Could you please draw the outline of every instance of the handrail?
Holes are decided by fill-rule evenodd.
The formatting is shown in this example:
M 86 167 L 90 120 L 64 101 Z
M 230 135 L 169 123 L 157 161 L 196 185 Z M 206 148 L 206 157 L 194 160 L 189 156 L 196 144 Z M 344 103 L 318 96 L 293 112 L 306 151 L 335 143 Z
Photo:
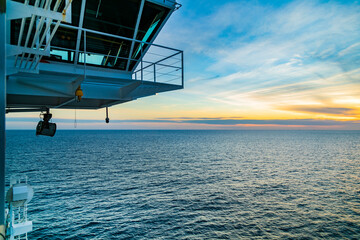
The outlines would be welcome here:
M 143 60 L 143 58 L 137 59 L 130 56 L 126 57 L 110 55 L 105 55 L 108 57 L 140 63 L 136 68 L 131 71 L 132 75 L 137 79 L 137 73 L 141 73 L 140 74 L 142 82 L 144 79 L 144 73 L 146 69 L 151 68 L 153 73 L 153 82 L 161 82 L 165 83 L 170 81 L 158 81 L 164 76 L 177 76 L 176 78 L 169 80 L 172 81 L 177 79 L 181 80 L 180 86 L 184 87 L 183 51 L 178 49 L 173 48 L 161 45 L 143 41 L 122 36 L 112 34 L 89 29 L 81 27 L 74 26 L 61 23 L 60 27 L 77 30 L 81 30 L 84 34 L 84 50 L 82 51 L 75 49 L 69 49 L 55 46 L 51 46 L 51 49 L 57 50 L 61 50 L 78 53 L 74 55 L 79 56 L 79 53 L 85 54 L 100 55 L 104 55 L 104 53 L 89 52 L 85 50 L 85 45 L 86 37 L 87 33 L 90 33 L 122 40 L 139 43 L 144 45 L 145 44 L 151 47 L 155 47 L 167 50 L 173 51 L 173 54 L 167 55 L 163 58 L 154 59 L 154 61 Z M 104 65 L 96 63 L 90 63 L 84 59 L 84 60 L 79 62 L 79 60 L 75 64 L 84 64 L 84 72 L 85 70 L 87 64 L 95 65 L 99 67 L 109 67 Z M 173 58 L 180 55 L 175 63 L 162 63 L 165 61 Z M 167 73 L 159 71 L 165 68 L 176 69 L 172 71 Z M 178 71 L 180 69 L 179 76 L 170 73 Z M 124 71 L 124 70 L 114 67 L 110 67 L 115 70 Z M 157 66 L 162 66 L 158 69 Z
M 140 72 L 138 71 L 143 71 L 145 69 L 149 67 L 157 64 L 168 59 L 177 55 L 181 53 L 179 52 L 177 53 L 176 53 L 167 57 L 156 62 L 152 63 L 149 65 L 145 67 L 134 72 L 135 73 Z
M 61 23 L 60 26 L 66 28 L 80 30 L 95 34 L 102 35 L 119 39 L 125 40 L 132 41 L 149 45 L 167 49 L 170 50 L 181 52 L 183 51 L 178 49 L 177 49 L 161 45 L 143 41 L 125 37 L 117 35 L 107 33 L 89 29 L 83 28 L 78 27 Z
M 126 57 L 122 57 L 113 55 L 106 55 L 109 57 L 118 58 L 124 60 L 136 61 L 137 62 L 142 61 L 139 59 L 130 58 Z M 165 60 L 168 58 L 165 58 L 155 62 L 155 64 L 161 66 L 174 68 L 179 69 L 181 69 L 181 67 L 171 66 L 172 65 L 161 64 L 160 62 Z M 51 46 L 52 49 L 58 50 L 62 50 L 66 51 L 75 52 L 75 50 L 73 49 L 66 48 L 55 46 Z M 148 63 L 150 64 L 143 68 L 145 69 L 153 65 L 154 65 L 154 62 L 143 60 L 144 63 Z M 92 52 L 86 51 L 87 54 L 92 54 L 101 55 L 103 54 Z M 176 63 L 180 62 L 182 60 L 180 59 L 175 59 L 178 60 Z M 173 55 L 177 55 L 181 53 L 177 53 Z M 80 51 L 78 52 L 82 53 L 84 52 Z M 140 71 L 141 70 L 137 70 L 136 72 Z M 150 54 L 152 53 L 147 53 Z
M 140 66 L 132 72 L 132 75 L 135 76 L 135 80 L 138 80 L 136 76 L 140 73 L 142 75 L 141 79 L 144 81 L 150 81 L 164 83 L 171 82 L 177 79 L 182 81 L 176 85 L 183 86 L 183 72 L 182 59 L 175 57 L 179 55 L 182 57 L 182 52 L 177 52 L 175 53 L 156 61 L 151 61 L 140 59 L 135 59 L 127 57 L 116 56 L 112 55 L 106 55 L 108 57 L 116 58 L 124 60 L 136 61 L 137 62 L 142 61 L 144 65 Z M 92 63 L 86 60 L 86 55 L 105 55 L 100 53 L 92 52 L 88 52 L 84 47 L 84 51 L 79 51 L 79 54 L 84 54 L 84 59 L 78 61 L 76 65 L 84 65 L 84 75 L 86 75 L 86 65 L 93 65 L 96 67 L 103 68 L 103 67 L 107 68 L 108 66 Z M 65 48 L 56 46 L 51 46 L 50 52 L 54 50 L 58 50 L 66 52 L 75 52 L 74 49 Z M 164 77 L 176 77 L 169 80 L 164 81 Z M 178 75 L 172 74 L 180 70 L 180 72 Z M 146 77 L 152 75 L 154 76 L 149 79 Z M 162 63 L 167 60 L 171 60 L 170 62 Z M 112 68 L 115 70 L 124 71 L 120 69 Z M 84 38 L 86 34 L 84 31 Z M 70 60 L 71 63 L 74 60 Z

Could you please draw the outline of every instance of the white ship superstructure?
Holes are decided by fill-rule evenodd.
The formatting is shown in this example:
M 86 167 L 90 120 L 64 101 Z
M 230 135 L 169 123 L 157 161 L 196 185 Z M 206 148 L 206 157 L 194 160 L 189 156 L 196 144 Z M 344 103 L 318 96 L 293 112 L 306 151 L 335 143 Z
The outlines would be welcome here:
M 44 120 L 38 124 L 37 134 L 53 136 L 57 127 L 48 122 L 52 116 L 49 111 L 53 108 L 72 109 L 97 109 L 111 106 L 168 91 L 176 90 L 184 88 L 183 54 L 181 50 L 155 44 L 153 42 L 170 16 L 181 5 L 171 0 L 0 0 L 0 85 L 1 105 L 0 136 L 1 140 L 0 153 L 0 201 L 2 205 L 0 217 L 0 230 L 2 234 L 5 222 L 4 207 L 5 197 L 5 113 L 35 111 L 44 112 Z

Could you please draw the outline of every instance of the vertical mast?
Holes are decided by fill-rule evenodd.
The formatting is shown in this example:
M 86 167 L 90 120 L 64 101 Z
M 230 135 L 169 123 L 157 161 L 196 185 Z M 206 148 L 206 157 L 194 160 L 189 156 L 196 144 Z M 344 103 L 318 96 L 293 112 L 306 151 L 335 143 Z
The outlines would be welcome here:
M 6 97 L 6 15 L 5 17 L 6 11 L 6 0 L 0 0 L 0 233 L 5 236 L 5 119 Z

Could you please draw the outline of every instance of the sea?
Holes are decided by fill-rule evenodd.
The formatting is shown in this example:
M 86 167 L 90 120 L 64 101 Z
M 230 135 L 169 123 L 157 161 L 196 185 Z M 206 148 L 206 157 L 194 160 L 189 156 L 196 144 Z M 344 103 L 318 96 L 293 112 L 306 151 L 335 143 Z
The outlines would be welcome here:
M 35 136 L 35 131 L 8 130 L 7 135 L 6 176 L 27 176 L 28 182 L 34 189 L 34 197 L 28 205 L 28 218 L 33 221 L 33 230 L 29 235 L 29 239 L 192 239 L 360 239 L 360 131 L 275 131 L 159 130 L 116 130 L 112 131 L 70 130 L 59 130 L 54 137 Z

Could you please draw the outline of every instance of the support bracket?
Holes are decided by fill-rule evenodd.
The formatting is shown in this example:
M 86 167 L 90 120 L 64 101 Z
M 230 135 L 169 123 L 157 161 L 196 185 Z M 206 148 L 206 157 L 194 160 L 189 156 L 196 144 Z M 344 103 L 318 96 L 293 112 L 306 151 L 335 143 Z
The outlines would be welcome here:
M 7 20 L 11 20 L 25 18 L 30 17 L 33 15 L 37 15 L 37 16 L 49 18 L 55 20 L 67 22 L 71 23 L 71 14 L 65 14 L 65 15 L 62 13 L 44 9 L 45 8 L 41 8 L 29 5 L 26 5 L 22 3 L 13 1 L 7 1 Z

